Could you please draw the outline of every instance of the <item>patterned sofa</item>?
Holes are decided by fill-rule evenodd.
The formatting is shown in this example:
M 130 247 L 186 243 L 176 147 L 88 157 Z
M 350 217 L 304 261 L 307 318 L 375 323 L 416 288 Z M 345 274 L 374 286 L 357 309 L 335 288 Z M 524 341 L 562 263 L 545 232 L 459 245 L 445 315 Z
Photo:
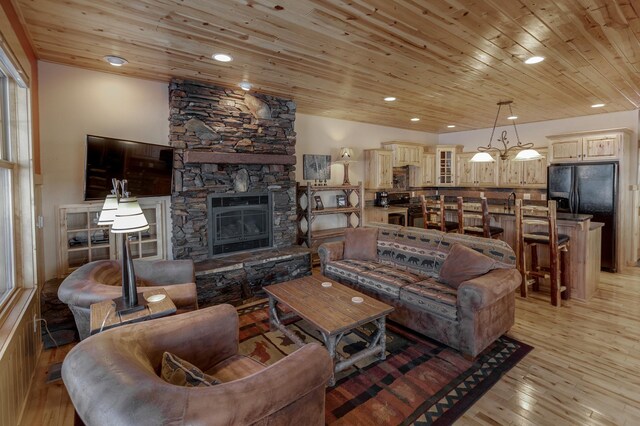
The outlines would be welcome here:
M 508 244 L 502 241 L 417 228 L 383 224 L 370 224 L 366 226 L 377 228 L 377 261 L 352 260 L 343 258 L 344 242 L 333 242 L 322 244 L 319 248 L 322 274 L 396 307 L 388 318 L 454 348 L 471 357 L 475 357 L 513 325 L 515 313 L 515 290 L 520 286 L 521 278 L 515 266 L 515 254 Z M 440 269 L 454 243 L 460 243 L 495 260 L 496 268 L 481 276 L 462 282 L 457 288 L 438 282 Z

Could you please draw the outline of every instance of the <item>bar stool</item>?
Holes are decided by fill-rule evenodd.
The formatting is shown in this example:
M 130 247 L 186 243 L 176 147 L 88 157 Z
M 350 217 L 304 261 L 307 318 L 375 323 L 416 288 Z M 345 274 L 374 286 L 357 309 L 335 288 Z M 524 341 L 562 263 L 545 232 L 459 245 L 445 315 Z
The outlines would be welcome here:
M 561 306 L 560 300 L 570 298 L 569 236 L 557 232 L 556 201 L 549 201 L 546 206 L 523 205 L 522 200 L 517 199 L 515 208 L 516 220 L 516 244 L 517 266 L 522 276 L 521 291 L 521 297 L 528 297 L 528 286 L 532 285 L 533 291 L 538 291 L 540 278 L 550 279 L 550 301 L 553 306 Z M 543 244 L 549 247 L 549 267 L 544 267 L 539 264 L 537 248 Z M 528 226 L 538 227 L 544 227 L 545 231 L 527 231 Z M 530 251 L 530 265 L 527 269 L 527 247 Z
M 455 232 L 458 228 L 458 222 L 446 221 L 444 207 L 444 195 L 428 197 L 421 196 L 422 211 L 423 217 L 423 225 L 425 229 L 436 229 L 445 232 Z
M 478 236 L 488 238 L 496 238 L 505 232 L 503 228 L 499 227 L 490 226 L 490 219 L 488 211 L 488 200 L 482 196 L 479 203 L 468 202 L 464 202 L 463 197 L 457 197 L 458 215 L 458 233 Z M 481 222 L 480 226 L 476 225 L 479 220 Z M 473 221 L 471 224 L 468 223 L 469 219 Z

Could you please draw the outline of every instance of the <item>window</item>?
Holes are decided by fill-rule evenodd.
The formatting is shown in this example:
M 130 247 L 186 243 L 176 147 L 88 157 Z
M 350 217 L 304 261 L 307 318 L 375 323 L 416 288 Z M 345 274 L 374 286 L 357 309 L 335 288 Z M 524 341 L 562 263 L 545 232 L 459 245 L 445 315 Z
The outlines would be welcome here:
M 28 86 L 28 77 L 22 69 L 16 66 L 17 62 L 0 39 L 0 325 L 12 311 L 18 301 L 24 302 L 34 294 L 33 289 L 37 288 L 34 206 L 34 179 L 32 163 L 30 92 Z
M 15 237 L 13 216 L 14 208 L 14 175 L 15 165 L 12 158 L 11 135 L 9 127 L 10 119 L 9 115 L 10 107 L 9 96 L 10 90 L 8 77 L 0 70 L 0 305 L 8 296 L 15 285 Z

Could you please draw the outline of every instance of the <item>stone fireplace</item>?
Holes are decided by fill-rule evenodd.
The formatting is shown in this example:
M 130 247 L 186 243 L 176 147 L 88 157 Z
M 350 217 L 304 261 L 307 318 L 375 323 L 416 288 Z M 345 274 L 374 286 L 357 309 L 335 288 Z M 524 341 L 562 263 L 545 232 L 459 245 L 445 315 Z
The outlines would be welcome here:
M 295 183 L 295 102 L 266 95 L 251 94 L 198 82 L 173 80 L 170 85 L 170 143 L 175 148 L 174 167 L 174 188 L 171 205 L 173 228 L 173 254 L 176 259 L 204 260 L 218 253 L 210 247 L 208 201 L 221 195 L 268 193 L 272 200 L 272 246 L 278 249 L 294 245 L 296 236 Z
M 170 83 L 170 142 L 174 149 L 174 187 L 171 200 L 172 236 L 173 255 L 175 259 L 191 259 L 195 261 L 200 306 L 224 302 L 236 303 L 260 290 L 262 286 L 310 273 L 308 253 L 294 246 L 296 238 L 295 132 L 294 127 L 296 104 L 290 100 L 220 87 L 201 82 L 174 80 Z

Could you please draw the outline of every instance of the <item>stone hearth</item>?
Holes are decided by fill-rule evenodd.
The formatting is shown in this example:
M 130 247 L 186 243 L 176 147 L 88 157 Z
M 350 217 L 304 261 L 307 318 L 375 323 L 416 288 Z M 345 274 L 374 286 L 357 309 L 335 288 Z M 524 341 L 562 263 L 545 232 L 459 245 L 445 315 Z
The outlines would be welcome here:
M 264 286 L 310 275 L 310 268 L 311 262 L 310 251 L 295 245 L 294 247 L 249 253 L 240 253 L 196 263 L 196 280 L 198 287 L 198 305 L 202 307 L 223 303 L 238 305 L 258 297 L 267 297 L 262 290 Z

